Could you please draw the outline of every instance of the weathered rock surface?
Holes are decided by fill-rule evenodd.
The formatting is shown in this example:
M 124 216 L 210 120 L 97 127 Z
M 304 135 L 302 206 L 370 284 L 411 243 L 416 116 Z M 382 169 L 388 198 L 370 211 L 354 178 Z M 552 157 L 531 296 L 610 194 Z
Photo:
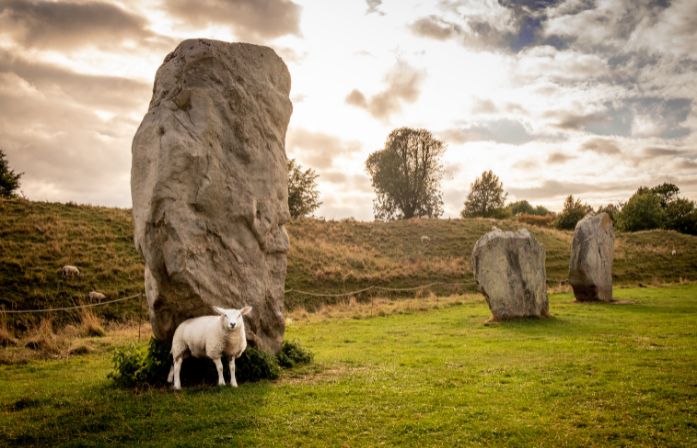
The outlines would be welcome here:
M 516 232 L 506 231 L 495 228 L 477 240 L 472 253 L 472 265 L 475 279 L 480 290 L 484 295 L 494 318 L 500 320 L 522 317 L 540 317 L 548 315 L 548 302 L 546 289 L 545 250 L 525 228 Z
M 289 98 L 290 77 L 286 64 L 269 48 L 255 45 L 196 39 L 183 41 L 165 60 L 157 72 L 150 106 L 133 140 L 131 181 L 135 245 L 145 260 L 145 287 L 155 336 L 160 339 L 171 338 L 178 324 L 189 317 L 212 314 L 210 306 L 239 307 L 249 303 L 254 309 L 246 321 L 249 343 L 270 353 L 279 351 L 284 332 L 283 301 L 289 243 L 284 225 L 290 218 L 287 203 L 287 160 L 284 147 L 286 130 L 292 110 Z
M 614 250 L 614 231 L 611 219 L 607 213 L 601 213 L 596 215 L 588 215 L 578 222 L 575 228 L 569 265 L 569 282 L 573 289 L 577 301 L 612 301 L 612 270 Z

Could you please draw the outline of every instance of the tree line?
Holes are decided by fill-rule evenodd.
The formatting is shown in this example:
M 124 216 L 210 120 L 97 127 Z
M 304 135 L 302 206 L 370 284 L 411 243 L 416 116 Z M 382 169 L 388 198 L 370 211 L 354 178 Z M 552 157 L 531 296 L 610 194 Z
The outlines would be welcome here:
M 572 195 L 566 197 L 562 211 L 556 214 L 541 206 L 534 206 L 525 200 L 506 203 L 507 195 L 500 179 L 489 169 L 483 172 L 471 185 L 461 212 L 462 218 L 479 217 L 502 219 L 516 217 L 521 221 L 533 224 L 552 225 L 560 229 L 573 229 L 578 221 L 591 211 L 608 213 L 617 229 L 627 231 L 634 231 L 664 228 L 697 236 L 697 208 L 694 201 L 681 197 L 679 187 L 671 183 L 665 183 L 652 187 L 641 187 L 625 202 L 593 208 Z M 437 218 L 443 215 L 443 202 L 440 184 L 444 176 L 444 169 L 441 159 L 446 147 L 427 130 L 403 127 L 394 130 L 389 134 L 384 147 L 370 154 L 365 163 L 376 196 L 373 205 L 375 219 L 384 220 L 407 219 L 419 217 Z M 291 217 L 309 216 L 321 205 L 317 183 L 318 175 L 313 169 L 304 169 L 293 159 L 288 164 L 288 203 Z M 22 174 L 10 169 L 4 152 L 0 149 L 0 196 L 9 197 L 15 194 Z
M 500 179 L 489 169 L 483 173 L 471 184 L 460 215 L 464 218 L 479 217 L 502 219 L 516 217 L 523 222 L 546 225 L 568 230 L 573 228 L 588 212 L 607 212 L 618 230 L 635 231 L 662 228 L 697 235 L 697 208 L 694 201 L 679 196 L 679 188 L 670 182 L 652 187 L 640 187 L 627 201 L 594 208 L 571 195 L 566 197 L 561 212 L 555 213 L 540 205 L 534 206 L 525 200 L 506 203 L 507 195 Z M 370 154 L 365 164 L 376 196 L 373 205 L 375 219 L 383 220 L 406 219 L 418 217 L 438 218 L 443 215 L 443 203 L 440 183 L 445 175 L 441 159 L 445 149 L 444 143 L 435 138 L 428 130 L 403 127 L 392 131 L 387 138 L 384 147 Z M 310 214 L 319 206 L 315 172 L 311 170 L 302 171 L 292 160 L 289 168 L 289 206 L 294 217 Z M 308 199 L 308 207 L 301 206 L 303 194 L 290 194 L 299 188 Z

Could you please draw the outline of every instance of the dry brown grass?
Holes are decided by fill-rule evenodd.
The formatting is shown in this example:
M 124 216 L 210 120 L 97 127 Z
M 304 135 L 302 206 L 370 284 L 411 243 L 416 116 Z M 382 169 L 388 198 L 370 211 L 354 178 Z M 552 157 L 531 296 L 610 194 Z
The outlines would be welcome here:
M 105 335 L 105 331 L 102 325 L 101 319 L 89 308 L 82 308 L 80 311 L 80 335 L 87 337 L 102 337 Z
M 7 326 L 6 316 L 4 313 L 0 313 L 0 347 L 15 346 L 18 344 L 18 340 L 14 336 L 8 325 Z
M 359 301 L 354 297 L 349 297 L 337 304 L 319 306 L 315 311 L 309 311 L 302 307 L 298 307 L 287 313 L 286 324 L 291 325 L 297 321 L 314 322 L 335 319 L 358 319 L 396 314 L 412 313 L 456 305 L 471 301 L 479 301 L 483 300 L 481 295 L 476 294 L 458 295 L 453 295 L 445 297 L 438 297 L 432 294 L 426 296 L 402 299 L 397 299 L 381 297 L 376 297 L 371 300 Z
M 108 324 L 107 328 L 101 327 L 104 333 L 103 337 L 85 336 L 85 328 L 82 323 L 75 325 L 70 324 L 60 328 L 54 332 L 53 328 L 55 324 L 50 318 L 43 320 L 23 337 L 16 341 L 16 345 L 9 345 L 0 349 L 0 364 L 22 364 L 31 360 L 48 358 L 53 359 L 96 353 L 111 353 L 115 347 L 123 346 L 137 340 L 146 341 L 150 339 L 152 335 L 150 323 L 134 321 Z
M 67 341 L 65 337 L 59 336 L 53 330 L 53 318 L 46 318 L 41 320 L 38 324 L 29 331 L 26 337 L 22 339 L 22 345 L 27 348 L 44 354 L 50 356 L 59 355 L 66 347 Z

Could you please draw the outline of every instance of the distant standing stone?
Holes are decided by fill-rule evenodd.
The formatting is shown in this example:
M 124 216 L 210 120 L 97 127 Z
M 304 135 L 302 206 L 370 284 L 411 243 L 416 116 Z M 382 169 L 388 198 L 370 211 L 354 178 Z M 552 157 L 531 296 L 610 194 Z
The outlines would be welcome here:
M 604 212 L 596 215 L 589 214 L 576 224 L 569 265 L 569 282 L 573 289 L 577 301 L 612 301 L 612 271 L 614 248 L 614 231 L 611 219 L 608 214 Z
M 506 231 L 495 228 L 477 240 L 472 253 L 472 265 L 475 279 L 480 290 L 484 295 L 495 320 L 503 320 L 522 317 L 540 317 L 548 315 L 548 302 L 546 289 L 545 250 L 525 228 L 516 232 Z
M 289 242 L 284 226 L 290 217 L 287 200 L 287 164 L 285 138 L 292 107 L 289 97 L 291 79 L 286 65 L 271 48 L 249 44 L 200 39 L 183 41 L 167 58 L 157 72 L 150 106 L 133 140 L 131 182 L 135 244 L 145 261 L 145 287 L 154 335 L 159 339 L 171 339 L 176 328 L 184 319 L 213 313 L 211 307 L 240 308 L 245 305 L 253 306 L 252 314 L 245 316 L 247 337 L 251 345 L 268 352 L 279 352 L 284 332 L 283 301 Z

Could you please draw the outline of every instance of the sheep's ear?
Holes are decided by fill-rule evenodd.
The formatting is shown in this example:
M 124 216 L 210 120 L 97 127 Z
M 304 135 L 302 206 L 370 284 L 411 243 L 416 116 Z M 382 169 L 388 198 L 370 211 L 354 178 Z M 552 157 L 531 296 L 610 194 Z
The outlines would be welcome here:
M 243 315 L 247 315 L 252 311 L 252 307 L 248 305 L 247 305 L 243 307 L 240 312 Z
M 227 314 L 225 312 L 225 309 L 215 306 L 212 307 L 212 309 L 218 314 L 223 315 Z

